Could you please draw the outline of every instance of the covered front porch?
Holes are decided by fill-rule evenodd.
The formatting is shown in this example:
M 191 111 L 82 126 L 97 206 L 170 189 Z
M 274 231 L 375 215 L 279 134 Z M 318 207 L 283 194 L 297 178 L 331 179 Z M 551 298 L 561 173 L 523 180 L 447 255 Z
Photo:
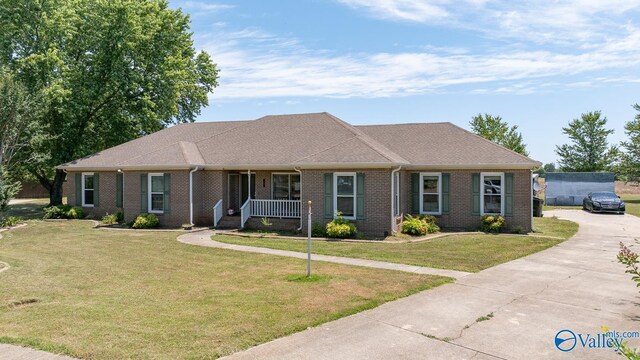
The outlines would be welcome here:
M 301 192 L 302 186 L 300 173 L 295 171 L 290 172 L 284 171 L 248 171 L 229 172 L 226 176 L 225 202 L 221 198 L 214 208 L 214 226 L 217 227 L 223 217 L 234 217 L 230 221 L 243 229 L 251 218 L 290 219 L 301 219 Z M 223 203 L 226 203 L 227 207 L 223 209 Z

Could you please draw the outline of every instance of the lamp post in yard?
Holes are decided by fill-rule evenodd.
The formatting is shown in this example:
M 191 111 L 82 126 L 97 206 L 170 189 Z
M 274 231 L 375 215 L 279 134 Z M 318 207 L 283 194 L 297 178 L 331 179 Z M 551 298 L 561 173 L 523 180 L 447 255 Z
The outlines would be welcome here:
M 307 261 L 308 259 L 307 266 L 307 277 L 311 277 L 311 224 L 311 213 L 312 215 L 311 206 L 312 202 L 308 200 L 308 254 Z

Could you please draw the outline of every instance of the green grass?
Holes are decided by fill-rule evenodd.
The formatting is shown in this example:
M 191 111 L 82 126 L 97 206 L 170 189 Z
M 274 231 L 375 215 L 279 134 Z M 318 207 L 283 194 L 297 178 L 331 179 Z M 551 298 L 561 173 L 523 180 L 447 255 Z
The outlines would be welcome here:
M 422 242 L 412 243 L 391 243 L 387 242 L 371 243 L 366 243 L 331 241 L 314 241 L 312 245 L 312 253 L 338 256 L 358 258 L 471 272 L 475 272 L 540 251 L 557 244 L 562 241 L 557 239 L 504 235 L 474 234 L 472 235 L 454 235 Z M 256 238 L 248 238 L 233 236 L 217 235 L 213 238 L 218 241 L 229 243 L 295 251 L 306 252 L 306 241 L 290 239 Z M 569 237 L 577 231 L 577 223 L 551 218 L 536 219 L 536 224 L 541 230 L 541 235 L 552 236 Z
M 303 260 L 186 245 L 176 241 L 176 233 L 96 230 L 89 221 L 50 222 L 30 221 L 28 226 L 3 233 L 0 243 L 0 260 L 8 263 L 10 268 L 0 274 L 0 342 L 23 345 L 82 358 L 103 359 L 147 358 L 152 359 L 199 358 L 215 358 L 341 317 L 373 307 L 385 302 L 452 281 L 448 278 L 317 262 L 313 264 L 314 279 L 303 279 L 307 263 Z
M 557 217 L 544 217 L 540 218 L 534 218 L 535 235 L 549 236 L 560 237 L 564 239 L 567 239 L 574 235 L 578 230 L 578 224 L 574 222 L 567 220 L 558 219 Z
M 634 215 L 640 217 L 640 195 L 621 195 L 622 200 L 625 202 L 626 212 L 629 214 Z
M 42 219 L 43 215 L 43 208 L 49 203 L 49 199 L 31 199 L 27 202 L 13 205 L 9 205 L 3 215 L 10 216 L 16 216 L 20 217 L 24 219 Z

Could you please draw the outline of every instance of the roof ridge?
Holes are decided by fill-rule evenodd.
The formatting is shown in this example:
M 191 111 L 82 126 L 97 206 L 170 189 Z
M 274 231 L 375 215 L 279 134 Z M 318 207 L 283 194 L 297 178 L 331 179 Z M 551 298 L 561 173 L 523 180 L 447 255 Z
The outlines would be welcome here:
M 506 150 L 518 156 L 530 161 L 535 162 L 539 162 L 529 157 L 519 153 L 513 150 L 509 149 L 502 145 L 498 144 L 479 135 L 473 132 L 454 124 L 450 122 L 446 122 L 450 125 L 476 137 L 482 140 L 491 144 L 496 147 Z
M 444 124 L 451 124 L 451 122 L 445 121 L 439 121 L 437 122 L 421 122 L 401 123 L 394 123 L 376 124 L 356 125 L 352 125 L 355 127 L 366 127 L 385 126 L 389 126 L 410 125 L 423 125 Z
M 395 162 L 408 162 L 408 161 L 385 146 L 364 133 L 352 125 L 347 123 L 331 114 L 327 112 L 323 113 L 336 122 L 355 135 L 358 139 L 362 141 L 373 150 L 383 157 L 390 161 Z M 378 148 L 375 146 L 378 145 L 382 148 L 387 151 L 392 155 L 396 157 L 395 159 L 384 153 Z

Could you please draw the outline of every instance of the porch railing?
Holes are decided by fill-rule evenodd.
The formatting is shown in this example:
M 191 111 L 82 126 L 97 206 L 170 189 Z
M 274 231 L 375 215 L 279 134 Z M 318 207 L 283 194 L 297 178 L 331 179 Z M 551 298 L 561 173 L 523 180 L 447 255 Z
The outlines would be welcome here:
M 252 200 L 251 199 L 247 199 L 247 201 L 242 205 L 241 210 L 241 219 L 240 228 L 244 228 L 244 226 L 247 220 L 252 216 L 251 211 L 251 207 L 250 205 Z
M 213 209 L 213 217 L 214 227 L 218 227 L 217 226 L 219 222 L 222 218 L 224 214 L 223 215 L 222 203 L 222 199 L 215 204 L 215 205 Z
M 251 199 L 250 202 L 251 212 L 250 216 L 257 217 L 287 218 L 300 218 L 301 200 L 279 200 L 257 199 Z

